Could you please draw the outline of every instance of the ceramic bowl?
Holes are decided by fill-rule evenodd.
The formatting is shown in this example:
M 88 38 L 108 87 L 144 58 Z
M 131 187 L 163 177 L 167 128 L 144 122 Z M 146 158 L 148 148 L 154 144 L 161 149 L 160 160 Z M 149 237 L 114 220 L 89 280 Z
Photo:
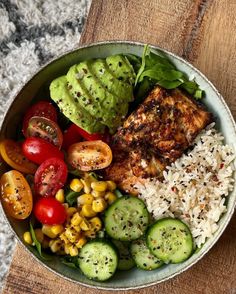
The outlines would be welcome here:
M 233 214 L 236 201 L 236 194 L 234 189 L 228 198 L 227 211 L 222 217 L 219 222 L 219 228 L 212 238 L 208 239 L 202 248 L 183 263 L 168 265 L 153 271 L 143 271 L 135 268 L 127 272 L 118 272 L 109 280 L 103 283 L 89 280 L 77 270 L 72 269 L 61 263 L 57 257 L 54 257 L 52 261 L 41 261 L 35 249 L 22 243 L 22 236 L 24 232 L 29 229 L 27 220 L 22 222 L 15 220 L 6 215 L 7 220 L 18 239 L 29 253 L 39 262 L 48 269 L 59 275 L 63 278 L 86 286 L 103 289 L 112 290 L 124 290 L 141 288 L 165 281 L 188 269 L 201 259 L 211 248 L 217 241 L 225 229 Z M 140 43 L 128 42 L 103 42 L 79 47 L 77 50 L 70 52 L 54 60 L 45 66 L 34 75 L 24 86 L 11 103 L 5 115 L 1 128 L 0 139 L 7 138 L 15 138 L 18 129 L 17 127 L 23 115 L 25 110 L 30 104 L 32 99 L 36 97 L 49 97 L 49 84 L 55 78 L 66 73 L 70 66 L 83 60 L 94 58 L 103 58 L 109 55 L 121 53 L 129 53 L 141 56 L 144 45 Z M 206 96 L 204 102 L 217 118 L 217 127 L 221 130 L 225 137 L 225 141 L 236 149 L 236 128 L 234 120 L 223 98 L 212 84 L 202 73 L 180 57 L 157 47 L 152 47 L 152 49 L 165 53 L 176 66 L 180 70 L 184 72 L 189 76 L 194 76 L 197 82 L 205 92 Z

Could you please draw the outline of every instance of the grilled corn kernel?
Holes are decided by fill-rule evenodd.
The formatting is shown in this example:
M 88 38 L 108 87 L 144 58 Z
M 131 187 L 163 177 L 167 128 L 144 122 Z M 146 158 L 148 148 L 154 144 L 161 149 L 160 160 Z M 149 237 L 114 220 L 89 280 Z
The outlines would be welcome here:
M 53 239 L 57 237 L 57 234 L 53 233 L 51 229 L 53 227 L 49 225 L 43 225 L 42 227 L 42 231 L 44 235 L 48 236 L 49 238 Z
M 70 182 L 70 186 L 71 190 L 73 190 L 75 192 L 80 192 L 83 188 L 83 184 L 80 180 L 75 178 L 76 179 L 74 179 Z
M 64 246 L 64 250 L 66 254 L 69 254 L 69 250 L 71 246 L 71 243 L 66 244 Z
M 55 239 L 57 240 L 52 240 L 49 242 L 49 246 L 52 252 L 54 253 L 60 250 L 62 246 L 62 243 L 60 239 Z
M 106 199 L 109 205 L 113 203 L 117 198 L 117 197 L 114 193 L 110 192 L 108 192 L 106 193 L 104 199 L 105 197 L 105 201 Z
M 96 216 L 97 213 L 92 209 L 92 205 L 91 205 L 86 204 L 82 206 L 82 210 L 81 211 L 83 216 L 88 217 L 92 217 Z M 95 201 L 94 199 L 93 203 Z
M 90 204 L 91 205 L 94 199 L 94 197 L 90 194 L 84 194 L 80 196 L 77 198 L 77 201 L 78 205 Z
M 91 193 L 92 194 L 94 198 L 104 197 L 105 195 L 105 191 L 99 192 L 101 191 L 98 191 L 92 190 Z
M 59 235 L 59 237 L 65 244 L 69 244 L 70 242 L 66 236 L 64 231 L 63 233 Z
M 78 248 L 77 247 L 72 245 L 72 246 L 69 247 L 69 254 L 72 256 L 77 256 L 78 254 Z
M 50 239 L 44 236 L 44 238 L 41 244 L 43 246 L 41 247 L 45 249 L 48 248 L 49 246 Z
M 64 203 L 65 200 L 64 191 L 63 189 L 59 189 L 56 194 L 55 196 L 56 200 L 57 200 L 61 203 Z
M 67 216 L 71 216 L 78 211 L 77 210 L 75 207 L 68 207 L 70 208 L 66 209 Z
M 74 226 L 78 226 L 81 222 L 83 219 L 79 214 L 77 211 L 75 214 L 74 212 L 72 219 L 71 220 L 71 224 Z
M 81 231 L 81 227 L 78 225 L 74 226 L 71 227 L 78 233 L 82 232 Z
M 82 248 L 87 242 L 87 240 L 85 236 L 80 237 L 79 239 L 75 244 L 76 247 L 78 248 Z
M 103 192 L 106 191 L 107 187 L 108 187 L 107 182 L 103 181 L 98 181 L 96 182 L 92 182 L 91 185 L 92 189 L 99 192 Z
M 81 179 L 82 185 L 83 183 L 83 188 L 85 193 L 88 194 L 91 192 L 91 183 L 89 179 L 88 178 L 86 179 Z
M 39 228 L 34 230 L 36 238 L 40 244 L 41 242 L 42 244 L 44 237 L 44 233 L 43 235 L 42 229 Z
M 89 230 L 87 231 L 83 234 L 87 237 L 93 239 L 91 238 L 96 238 L 96 232 L 93 230 Z
M 107 206 L 107 205 L 106 201 L 102 198 L 97 198 L 97 199 L 93 201 L 92 206 L 92 210 L 96 212 L 101 212 L 105 210 Z
M 100 230 L 101 230 L 102 226 L 102 220 L 101 222 L 100 218 L 96 217 L 92 218 L 89 220 L 90 226 L 91 224 L 91 229 L 95 231 L 96 232 Z
M 80 224 L 80 228 L 84 231 L 86 231 L 90 229 L 90 224 L 85 218 Z
M 63 232 L 64 228 L 62 225 L 53 225 L 51 228 L 52 233 L 53 233 L 57 235 Z
M 75 231 L 71 226 L 70 228 L 66 228 L 65 233 L 65 235 L 71 243 L 75 243 L 77 240 L 79 236 L 79 233 Z
M 26 243 L 30 245 L 34 244 L 33 243 L 31 235 L 29 231 L 27 231 L 23 234 L 23 238 L 25 242 Z
M 114 181 L 106 181 L 108 190 L 113 191 L 115 190 L 117 186 L 116 185 Z

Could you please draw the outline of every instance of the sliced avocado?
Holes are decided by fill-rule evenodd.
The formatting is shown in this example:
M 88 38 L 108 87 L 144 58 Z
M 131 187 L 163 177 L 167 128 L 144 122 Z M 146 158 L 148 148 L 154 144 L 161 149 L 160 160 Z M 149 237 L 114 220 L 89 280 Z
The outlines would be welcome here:
M 103 59 L 98 59 L 91 61 L 89 64 L 90 70 L 96 77 L 101 83 L 105 88 L 106 86 L 108 90 L 115 95 L 129 102 L 133 100 L 133 89 L 132 85 L 118 79 L 110 70 L 105 60 Z
M 127 58 L 121 55 L 114 55 L 106 58 L 106 62 L 110 70 L 118 79 L 127 83 L 130 85 L 133 85 L 135 80 L 135 73 L 132 66 Z
M 105 127 L 96 117 L 91 115 L 86 109 L 82 108 L 78 102 L 78 100 L 73 97 L 70 93 L 68 89 L 68 84 L 66 76 L 62 76 L 52 81 L 50 85 L 50 95 L 52 99 L 58 106 L 63 114 L 67 117 L 74 123 L 90 133 L 104 132 Z

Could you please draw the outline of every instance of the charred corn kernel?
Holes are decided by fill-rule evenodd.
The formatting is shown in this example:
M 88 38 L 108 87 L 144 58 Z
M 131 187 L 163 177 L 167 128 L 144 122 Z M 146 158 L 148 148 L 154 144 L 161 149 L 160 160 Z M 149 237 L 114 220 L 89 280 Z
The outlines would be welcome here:
M 68 207 L 70 208 L 66 209 L 67 216 L 71 216 L 78 211 L 77 210 L 75 207 Z
M 89 230 L 85 232 L 84 235 L 89 238 L 95 238 L 96 236 L 96 232 L 93 230 Z
M 90 224 L 86 219 L 82 219 L 84 220 L 80 223 L 80 228 L 84 231 L 86 231 L 90 229 Z
M 103 181 L 98 181 L 96 182 L 92 182 L 91 185 L 92 189 L 99 192 L 103 192 L 106 191 L 107 187 L 108 187 L 107 182 Z
M 97 199 L 93 201 L 92 206 L 92 210 L 98 213 L 99 212 L 101 212 L 105 210 L 107 206 L 107 204 L 105 200 L 103 199 L 105 198 L 97 198 Z
M 57 235 L 63 232 L 64 228 L 62 225 L 53 225 L 51 228 L 52 233 L 53 233 Z
M 79 214 L 77 211 L 75 214 L 74 212 L 72 219 L 71 220 L 71 224 L 74 226 L 78 226 L 81 222 L 83 219 Z
M 65 233 L 65 235 L 67 238 L 71 243 L 75 243 L 79 237 L 79 233 L 75 231 L 71 226 L 70 228 L 66 228 Z
M 44 237 L 44 238 L 41 244 L 42 246 L 42 248 L 46 249 L 47 247 L 48 249 L 50 240 L 49 239 Z
M 99 217 L 93 217 L 95 218 L 91 218 L 89 221 L 90 225 L 91 225 L 91 229 L 95 231 L 96 232 L 100 230 L 101 230 L 102 226 L 102 222 Z
M 82 210 L 81 211 L 83 216 L 88 217 L 92 217 L 96 216 L 97 213 L 92 209 L 92 205 L 86 204 L 82 206 Z M 95 201 L 94 199 L 93 203 Z
M 52 252 L 54 253 L 60 250 L 62 246 L 62 243 L 60 239 L 55 239 L 57 240 L 52 240 L 49 242 L 49 246 Z
M 71 244 L 69 243 L 64 245 L 64 250 L 66 254 L 69 254 L 69 249 L 71 246 Z
M 42 231 L 44 235 L 48 236 L 49 238 L 53 239 L 57 237 L 57 234 L 53 233 L 51 229 L 53 227 L 49 225 L 43 225 L 42 227 Z
M 23 235 L 24 242 L 30 245 L 34 244 L 33 243 L 31 235 L 29 231 L 26 231 Z
M 70 186 L 71 190 L 73 190 L 75 192 L 80 192 L 83 188 L 83 182 L 82 184 L 81 180 L 74 178 L 76 179 L 74 179 L 70 182 Z
M 63 233 L 59 235 L 59 237 L 65 244 L 69 244 L 70 243 L 68 239 L 65 234 L 65 232 L 63 232 Z
M 64 191 L 63 189 L 59 189 L 56 194 L 55 196 L 56 200 L 57 200 L 61 203 L 64 203 L 65 200 Z
M 91 193 L 92 194 L 94 198 L 104 197 L 105 195 L 105 191 L 100 192 L 102 191 L 98 191 L 92 190 Z
M 89 179 L 88 178 L 86 179 L 81 179 L 82 185 L 83 183 L 83 188 L 85 193 L 88 194 L 91 192 L 91 183 Z
M 78 205 L 91 204 L 92 204 L 92 203 L 94 199 L 93 195 L 89 194 L 84 194 L 80 196 L 77 198 L 77 201 Z
M 78 225 L 74 226 L 71 227 L 78 233 L 82 232 L 81 231 L 81 227 Z
M 115 190 L 117 186 L 116 185 L 114 181 L 106 181 L 108 190 L 113 191 Z
M 78 248 L 77 247 L 72 245 L 72 246 L 69 247 L 69 254 L 72 256 L 77 256 L 78 254 Z
M 106 199 L 109 205 L 113 203 L 117 198 L 117 197 L 114 193 L 110 192 L 108 192 L 106 193 L 104 199 L 105 197 L 105 201 Z
M 79 239 L 75 244 L 76 247 L 78 248 L 82 248 L 87 242 L 87 240 L 85 236 L 80 237 Z
M 44 233 L 43 235 L 42 229 L 39 228 L 34 230 L 36 238 L 40 244 L 41 242 L 42 244 L 44 237 Z

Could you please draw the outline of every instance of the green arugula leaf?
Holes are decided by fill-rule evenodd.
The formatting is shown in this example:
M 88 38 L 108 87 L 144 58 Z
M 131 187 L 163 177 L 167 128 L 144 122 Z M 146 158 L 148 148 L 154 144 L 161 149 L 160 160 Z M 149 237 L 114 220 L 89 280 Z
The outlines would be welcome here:
M 69 189 L 68 189 L 65 194 L 66 194 L 65 197 L 66 202 L 70 205 L 68 206 L 73 206 L 77 203 L 77 199 L 81 194 L 81 192 L 75 192 Z
M 41 243 L 37 240 L 33 227 L 30 221 L 30 231 L 32 239 L 40 256 L 43 260 L 49 261 L 52 260 L 52 257 L 44 253 L 42 253 Z
M 61 262 L 69 267 L 76 269 L 78 269 L 78 257 L 65 256 L 60 258 Z
M 120 197 L 124 196 L 119 189 L 115 189 L 114 192 L 114 193 L 118 198 L 122 198 Z
M 157 81 L 157 84 L 166 89 L 174 89 L 181 85 L 182 83 L 183 85 L 183 82 L 179 80 L 172 81 L 164 80 L 159 80 L 161 81 Z
M 135 82 L 135 86 L 136 86 L 139 80 L 139 78 L 143 72 L 145 68 L 146 60 L 146 56 L 148 56 L 150 52 L 150 48 L 147 44 L 146 46 L 145 44 L 143 52 L 141 65 L 136 77 Z

